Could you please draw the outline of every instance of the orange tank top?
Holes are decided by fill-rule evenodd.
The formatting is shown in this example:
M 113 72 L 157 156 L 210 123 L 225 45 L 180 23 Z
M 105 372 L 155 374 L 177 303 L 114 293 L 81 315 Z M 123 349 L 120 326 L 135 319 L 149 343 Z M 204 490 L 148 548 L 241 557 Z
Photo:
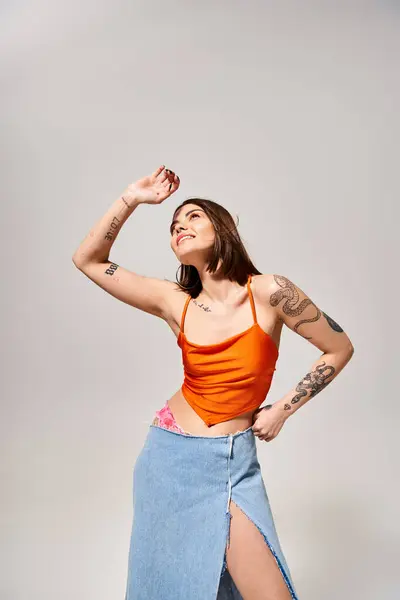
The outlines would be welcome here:
M 258 324 L 253 296 L 250 285 L 252 276 L 248 275 L 247 287 L 254 320 L 254 324 L 248 329 L 215 344 L 201 345 L 188 341 L 184 333 L 184 320 L 191 296 L 189 295 L 184 306 L 177 342 L 182 351 L 182 356 L 184 371 L 184 381 L 181 388 L 182 393 L 187 402 L 208 426 L 226 421 L 259 407 L 265 399 L 270 387 L 279 353 L 276 343 Z

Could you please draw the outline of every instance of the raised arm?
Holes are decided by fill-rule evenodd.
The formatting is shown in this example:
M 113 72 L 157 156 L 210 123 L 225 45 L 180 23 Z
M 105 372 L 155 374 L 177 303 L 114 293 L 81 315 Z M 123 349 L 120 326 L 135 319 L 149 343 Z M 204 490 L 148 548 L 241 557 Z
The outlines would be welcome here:
M 121 228 L 128 218 L 140 204 L 159 204 L 167 198 L 178 189 L 180 182 L 179 177 L 162 165 L 154 173 L 129 185 L 123 193 L 96 224 L 76 250 L 72 258 L 75 266 L 91 280 L 108 293 L 120 300 L 134 307 L 162 318 L 166 318 L 169 304 L 168 299 L 170 294 L 175 287 L 174 283 L 137 274 L 122 267 L 109 259 L 110 251 Z

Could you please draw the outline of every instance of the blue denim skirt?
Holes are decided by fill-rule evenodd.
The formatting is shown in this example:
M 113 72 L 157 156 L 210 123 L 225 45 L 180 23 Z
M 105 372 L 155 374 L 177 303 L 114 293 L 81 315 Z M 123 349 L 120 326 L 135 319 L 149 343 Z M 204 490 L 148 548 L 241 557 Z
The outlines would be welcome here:
M 229 543 L 230 519 L 229 503 L 231 498 L 261 532 L 277 563 L 293 599 L 298 600 L 289 569 L 280 545 L 257 456 L 256 439 L 251 427 L 239 432 L 211 437 L 180 433 L 151 424 L 133 471 L 133 518 L 128 561 L 128 573 L 125 600 L 243 600 L 228 571 L 226 561 L 226 548 Z

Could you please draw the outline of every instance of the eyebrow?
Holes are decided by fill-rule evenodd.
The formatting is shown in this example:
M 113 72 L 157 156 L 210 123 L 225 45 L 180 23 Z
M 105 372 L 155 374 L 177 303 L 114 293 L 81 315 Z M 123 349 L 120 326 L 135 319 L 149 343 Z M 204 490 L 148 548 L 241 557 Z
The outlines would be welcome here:
M 185 218 L 190 214 L 193 212 L 201 211 L 203 209 L 195 208 L 197 209 L 192 209 L 185 214 Z M 172 233 L 172 230 L 174 226 L 178 221 L 176 218 L 175 220 L 173 220 L 170 226 L 170 233 Z

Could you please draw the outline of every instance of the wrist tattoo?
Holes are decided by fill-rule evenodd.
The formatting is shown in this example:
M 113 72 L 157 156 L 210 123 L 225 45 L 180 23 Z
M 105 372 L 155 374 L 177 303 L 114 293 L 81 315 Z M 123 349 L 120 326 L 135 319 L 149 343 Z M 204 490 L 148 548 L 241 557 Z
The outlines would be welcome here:
M 124 203 L 125 203 L 126 207 L 130 209 L 131 208 L 130 206 L 124 197 L 122 196 L 121 198 Z

